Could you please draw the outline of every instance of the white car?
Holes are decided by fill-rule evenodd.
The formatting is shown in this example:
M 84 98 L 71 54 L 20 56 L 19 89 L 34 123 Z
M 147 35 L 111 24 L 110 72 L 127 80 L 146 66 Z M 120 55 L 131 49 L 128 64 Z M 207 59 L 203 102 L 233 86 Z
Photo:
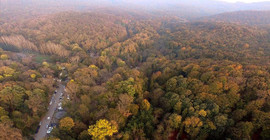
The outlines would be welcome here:
M 47 128 L 50 126 L 47 124 L 46 127 Z
M 52 101 L 50 101 L 49 105 L 52 105 Z
M 48 120 L 50 120 L 50 117 L 47 117 Z
M 67 99 L 70 100 L 69 94 L 68 96 L 67 94 Z
M 64 109 L 60 106 L 61 107 L 58 107 L 59 112 L 60 111 Z
M 53 129 L 53 127 L 49 127 L 47 131 L 47 134 L 51 133 L 51 132 Z

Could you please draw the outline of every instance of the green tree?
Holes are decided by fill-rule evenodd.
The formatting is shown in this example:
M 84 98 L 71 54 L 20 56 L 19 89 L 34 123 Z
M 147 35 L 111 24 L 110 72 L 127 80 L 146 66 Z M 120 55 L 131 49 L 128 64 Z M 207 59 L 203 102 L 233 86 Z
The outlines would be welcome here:
M 12 111 L 16 108 L 23 105 L 24 98 L 26 94 L 25 93 L 25 89 L 19 86 L 16 85 L 11 87 L 9 86 L 6 87 L 0 91 L 0 101 L 1 101 Z

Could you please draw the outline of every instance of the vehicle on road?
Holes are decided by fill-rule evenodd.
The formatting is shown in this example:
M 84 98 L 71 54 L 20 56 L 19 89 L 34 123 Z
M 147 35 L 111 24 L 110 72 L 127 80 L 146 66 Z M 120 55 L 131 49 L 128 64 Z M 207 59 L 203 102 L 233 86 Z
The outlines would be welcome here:
M 50 117 L 47 117 L 48 120 L 50 120 Z
M 41 123 L 40 121 L 39 126 L 41 126 L 42 122 Z
M 58 111 L 62 111 L 64 109 L 61 107 L 62 106 L 58 107 Z
M 50 126 L 52 127 L 56 127 L 58 125 L 55 123 L 51 123 Z
M 39 133 L 38 132 L 40 128 L 40 126 L 38 126 L 35 133 Z
M 50 101 L 49 105 L 52 105 L 52 101 Z
M 69 94 L 68 96 L 67 94 L 67 99 L 70 100 Z
M 50 126 L 47 124 L 46 127 L 47 128 Z
M 51 133 L 51 132 L 53 129 L 53 127 L 49 127 L 47 131 L 47 134 Z

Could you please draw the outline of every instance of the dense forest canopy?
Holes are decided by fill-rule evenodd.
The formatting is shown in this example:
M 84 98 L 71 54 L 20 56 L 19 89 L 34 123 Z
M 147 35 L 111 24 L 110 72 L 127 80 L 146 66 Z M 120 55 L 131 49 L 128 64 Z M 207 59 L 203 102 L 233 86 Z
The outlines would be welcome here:
M 47 135 L 46 139 L 53 140 L 74 140 L 107 139 L 138 140 L 153 139 L 158 140 L 173 139 L 230 139 L 234 140 L 245 139 L 270 139 L 270 30 L 269 11 L 251 11 L 247 8 L 254 6 L 254 10 L 267 10 L 267 3 L 244 4 L 242 3 L 234 5 L 223 2 L 211 1 L 207 4 L 199 4 L 199 8 L 203 8 L 203 14 L 197 14 L 200 9 L 184 12 L 178 8 L 184 5 L 194 6 L 196 0 L 179 2 L 175 1 L 167 2 L 159 1 L 148 9 L 143 6 L 138 9 L 143 3 L 139 1 L 99 1 L 92 5 L 83 0 L 79 1 L 73 7 L 71 1 L 54 1 L 48 0 L 40 3 L 28 0 L 15 4 L 11 1 L 0 0 L 2 9 L 0 21 L 0 131 L 0 139 L 6 140 L 11 139 L 33 139 L 40 121 L 46 113 L 51 99 L 58 86 L 57 78 L 67 82 L 65 94 L 69 95 L 70 100 L 64 100 L 63 107 L 66 113 L 57 123 L 51 134 Z M 218 14 L 234 10 L 249 10 L 245 11 Z M 124 7 L 125 3 L 133 4 L 130 8 Z M 225 8 L 217 11 L 218 7 Z
M 270 24 L 270 11 L 236 11 L 238 12 L 234 12 L 224 13 L 208 17 L 205 17 L 205 20 L 209 21 L 214 21 L 227 22 L 239 24 L 254 25 L 265 26 L 269 26 Z

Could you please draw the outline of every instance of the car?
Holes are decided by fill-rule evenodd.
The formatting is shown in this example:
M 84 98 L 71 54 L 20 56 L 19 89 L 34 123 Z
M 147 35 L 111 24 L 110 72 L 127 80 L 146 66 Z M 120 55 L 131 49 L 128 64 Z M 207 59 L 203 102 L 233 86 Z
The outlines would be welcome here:
M 50 101 L 49 105 L 52 105 L 52 101 Z
M 61 107 L 62 106 L 58 107 L 58 111 L 62 111 L 64 109 Z
M 61 101 L 59 104 L 58 102 L 58 106 L 62 106 L 62 105 Z
M 48 120 L 50 120 L 50 117 L 47 117 Z
M 51 123 L 50 126 L 52 127 L 56 127 L 58 125 L 55 123 Z
M 41 126 L 42 122 L 41 123 L 40 121 L 39 126 Z
M 39 133 L 38 132 L 40 128 L 40 126 L 38 126 L 35 133 Z
M 63 92 L 61 92 L 60 96 L 63 96 Z
M 69 94 L 68 96 L 67 94 L 67 99 L 70 100 Z
M 50 126 L 47 124 L 46 127 L 47 128 Z
M 49 127 L 47 131 L 47 134 L 51 133 L 51 132 L 53 129 L 53 127 Z

